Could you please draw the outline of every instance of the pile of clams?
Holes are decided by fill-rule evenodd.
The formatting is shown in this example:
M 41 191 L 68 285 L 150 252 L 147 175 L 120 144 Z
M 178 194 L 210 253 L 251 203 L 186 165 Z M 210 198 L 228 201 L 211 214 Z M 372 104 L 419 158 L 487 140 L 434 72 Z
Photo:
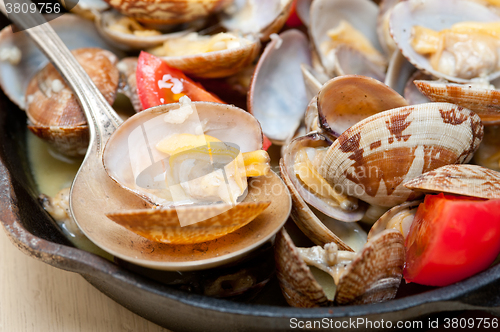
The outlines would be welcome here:
M 500 199 L 500 12 L 494 1 L 474 0 L 283 0 L 157 1 L 148 7 L 142 0 L 109 1 L 110 8 L 89 0 L 87 10 L 78 10 L 51 22 L 110 104 L 127 98 L 143 125 L 137 128 L 125 120 L 106 145 L 103 162 L 107 174 L 119 187 L 140 197 L 148 208 L 108 212 L 107 217 L 143 238 L 170 246 L 192 245 L 221 239 L 259 220 L 279 224 L 274 242 L 276 274 L 284 297 L 291 306 L 306 307 L 373 303 L 394 299 L 401 283 L 405 260 L 405 241 L 420 203 L 426 194 L 445 193 L 491 199 Z M 84 156 L 88 142 L 88 126 L 75 97 L 55 70 L 24 36 L 14 39 L 9 27 L 0 32 L 0 84 L 5 93 L 27 114 L 29 130 L 49 143 L 54 153 L 62 158 Z M 138 51 L 147 51 L 199 83 L 222 100 L 244 100 L 236 106 L 205 101 L 193 102 L 182 91 L 174 103 L 143 110 L 136 76 Z M 174 155 L 192 149 L 219 143 L 239 146 L 228 179 L 199 180 L 190 188 L 178 185 L 202 169 Z M 282 227 L 288 216 L 315 246 L 299 247 L 289 227 Z M 276 194 L 260 194 L 268 183 L 280 188 Z M 263 152 L 263 136 L 279 147 Z M 198 152 L 198 161 L 212 159 L 212 151 Z M 65 29 L 78 29 L 83 36 L 75 41 Z M 292 27 L 291 12 L 302 20 L 299 30 Z M 220 183 L 226 180 L 230 189 L 224 193 Z M 177 189 L 165 189 L 173 183 Z

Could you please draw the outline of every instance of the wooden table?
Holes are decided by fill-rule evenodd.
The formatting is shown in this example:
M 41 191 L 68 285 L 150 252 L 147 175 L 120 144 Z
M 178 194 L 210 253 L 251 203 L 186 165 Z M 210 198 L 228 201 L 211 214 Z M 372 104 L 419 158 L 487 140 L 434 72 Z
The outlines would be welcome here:
M 126 309 L 101 293 L 84 280 L 80 275 L 58 269 L 36 260 L 19 251 L 9 240 L 2 227 L 0 227 L 0 332 L 23 332 L 27 331 L 40 332 L 75 332 L 79 331 L 108 332 L 119 331 L 142 332 L 168 332 L 168 330 L 148 321 Z

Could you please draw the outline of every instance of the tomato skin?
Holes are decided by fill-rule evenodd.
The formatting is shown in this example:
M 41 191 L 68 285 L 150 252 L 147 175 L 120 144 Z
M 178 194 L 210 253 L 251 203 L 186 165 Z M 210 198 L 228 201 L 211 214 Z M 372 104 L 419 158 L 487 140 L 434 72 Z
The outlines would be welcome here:
M 298 27 L 302 25 L 302 22 L 297 14 L 296 10 L 296 6 L 297 0 L 294 0 L 291 7 L 290 14 L 286 22 L 286 24 L 287 26 L 292 28 L 294 27 Z
M 426 195 L 424 203 L 420 204 L 405 243 L 406 253 L 406 262 L 403 274 L 406 281 L 433 286 L 445 286 L 467 278 L 487 268 L 493 262 L 500 252 L 500 200 L 485 200 L 461 196 L 439 194 L 439 195 Z
M 138 95 L 143 109 L 145 109 L 163 104 L 178 102 L 181 97 L 186 95 L 193 101 L 202 101 L 224 103 L 220 99 L 206 91 L 199 85 L 184 75 L 180 70 L 170 67 L 161 59 L 141 50 L 136 71 L 136 79 Z M 158 86 L 163 81 L 163 88 Z M 172 88 L 165 87 L 172 84 Z

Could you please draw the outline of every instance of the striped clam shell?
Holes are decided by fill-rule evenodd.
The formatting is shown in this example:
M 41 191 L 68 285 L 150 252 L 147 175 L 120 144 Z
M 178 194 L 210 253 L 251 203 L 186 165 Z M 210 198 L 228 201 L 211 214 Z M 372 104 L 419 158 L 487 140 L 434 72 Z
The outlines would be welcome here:
M 403 183 L 431 170 L 450 164 L 459 164 L 469 162 L 483 138 L 483 125 L 478 115 L 469 110 L 452 104 L 442 103 L 429 103 L 397 108 L 371 116 L 348 129 L 332 144 L 325 156 L 320 172 L 323 177 L 333 185 L 341 185 L 347 195 L 356 197 L 370 204 L 391 207 L 418 198 L 417 194 L 402 185 Z
M 354 304 L 363 304 L 381 302 L 394 298 L 400 284 L 404 261 L 404 238 L 397 230 L 386 230 L 372 238 L 355 257 L 341 277 L 337 286 L 334 302 L 328 299 L 323 287 L 316 281 L 310 269 L 300 255 L 299 251 L 284 228 L 276 235 L 275 248 L 275 257 L 278 280 L 285 298 L 290 305 L 297 307 L 315 307 L 332 305 L 336 303 L 341 305 Z
M 404 184 L 404 186 L 415 191 L 427 192 L 441 192 L 490 199 L 500 199 L 500 173 L 477 165 L 447 165 L 426 173 Z

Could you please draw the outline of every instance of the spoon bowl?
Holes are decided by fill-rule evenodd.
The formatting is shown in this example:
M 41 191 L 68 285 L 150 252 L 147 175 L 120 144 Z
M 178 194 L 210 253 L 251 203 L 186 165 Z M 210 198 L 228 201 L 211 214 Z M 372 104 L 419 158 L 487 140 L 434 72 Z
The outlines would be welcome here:
M 121 259 L 141 266 L 163 270 L 194 270 L 213 267 L 237 260 L 273 237 L 286 221 L 291 208 L 290 195 L 274 195 L 273 192 L 288 192 L 280 178 L 273 171 L 267 176 L 249 180 L 249 191 L 245 201 L 272 201 L 271 205 L 250 224 L 217 240 L 191 245 L 166 245 L 146 239 L 110 220 L 105 214 L 111 211 L 117 211 L 150 208 L 150 204 L 138 196 L 123 189 L 109 177 L 105 171 L 102 160 L 105 144 L 122 121 L 106 100 L 51 27 L 39 13 L 8 14 L 11 19 L 27 33 L 46 55 L 73 90 L 86 116 L 90 132 L 90 143 L 85 157 L 72 185 L 70 195 L 70 210 L 72 217 L 86 236 L 100 248 Z M 142 112 L 161 112 L 169 107 L 159 106 Z M 22 3 L 30 4 L 30 0 L 19 0 Z M 129 121 L 135 121 L 144 117 L 134 117 Z

